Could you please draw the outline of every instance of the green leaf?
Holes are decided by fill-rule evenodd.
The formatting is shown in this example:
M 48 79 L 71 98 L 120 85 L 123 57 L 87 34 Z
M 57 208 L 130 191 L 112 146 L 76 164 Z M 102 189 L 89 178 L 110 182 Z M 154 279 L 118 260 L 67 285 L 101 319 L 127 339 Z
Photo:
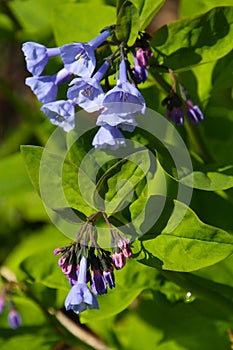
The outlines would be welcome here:
M 214 191 L 225 190 L 230 188 L 233 187 L 233 176 L 231 175 L 227 175 L 223 173 L 219 172 L 212 172 L 210 171 L 205 173 L 200 171 L 194 171 L 193 173 L 181 179 L 181 183 L 194 188 L 207 191 Z
M 128 46 L 132 46 L 135 42 L 138 36 L 139 28 L 139 14 L 137 8 L 133 5 L 131 1 L 125 1 L 122 5 L 118 14 L 116 24 L 116 36 L 119 41 L 128 44 Z
M 135 6 L 138 9 L 140 18 L 140 30 L 145 30 L 145 29 L 150 23 L 154 17 L 157 12 L 158 12 L 165 2 L 165 0 L 155 0 L 157 1 L 151 0 L 131 0 L 131 1 Z
M 180 3 L 179 10 L 181 18 L 182 17 L 187 17 L 204 13 L 215 7 L 224 6 L 232 6 L 232 0 L 196 0 L 193 2 L 191 2 L 187 0 L 181 0 Z
M 165 56 L 163 64 L 174 69 L 189 68 L 195 65 L 216 60 L 224 56 L 232 50 L 232 36 L 233 28 L 232 24 L 233 12 L 233 7 L 219 7 L 211 10 L 205 14 L 195 17 L 177 21 L 164 26 L 156 32 L 151 42 L 152 47 L 156 50 L 160 50 Z
M 106 171 L 97 184 L 97 189 L 100 193 L 102 192 L 105 199 L 105 209 L 108 213 L 112 213 L 121 209 L 122 205 L 124 207 L 131 201 L 133 193 L 136 187 L 139 183 L 147 174 L 150 168 L 150 158 L 149 153 L 146 149 L 142 151 L 138 151 L 126 157 L 114 164 L 111 168 Z
M 91 184 L 89 177 L 84 174 L 82 170 L 77 168 L 74 164 L 57 154 L 49 152 L 44 148 L 36 146 L 22 146 L 21 150 L 24 157 L 31 181 L 38 192 L 41 196 L 46 207 L 56 210 L 71 207 L 87 215 L 91 215 L 95 209 L 91 208 L 83 198 L 82 194 L 80 191 L 78 183 L 78 173 L 81 173 L 80 178 L 83 178 L 88 183 L 87 186 Z
M 74 42 L 87 42 L 91 40 L 98 35 L 101 30 L 105 27 L 116 23 L 115 15 L 115 11 L 114 7 L 110 6 L 103 5 L 90 3 L 76 3 L 74 4 L 65 4 L 58 6 L 54 9 L 52 21 L 55 38 L 58 45 L 62 45 Z
M 50 288 L 69 290 L 69 285 L 67 279 L 62 272 L 60 267 L 57 264 L 58 257 L 53 255 L 53 251 L 41 250 L 41 251 L 26 258 L 21 262 L 20 267 L 30 280 L 32 282 L 40 283 Z
M 39 186 L 39 171 L 41 158 L 44 150 L 44 148 L 37 146 L 21 146 L 20 149 L 24 159 L 30 179 L 37 192 L 40 193 Z
M 203 349 L 214 350 L 223 349 L 228 347 L 229 341 L 225 330 L 231 325 L 231 321 L 221 320 L 216 313 L 210 311 L 215 307 L 200 299 L 190 303 L 178 302 L 174 304 L 167 301 L 164 296 L 159 293 L 153 293 L 153 299 L 146 298 L 142 298 L 135 307 L 121 317 L 121 322 L 116 322 L 114 326 L 114 331 L 120 344 L 117 348 L 138 350 L 142 349 L 171 350 Z
M 233 253 L 233 236 L 222 229 L 205 224 L 201 222 L 192 210 L 180 202 L 176 202 L 175 209 L 166 227 L 159 236 L 152 240 L 146 241 L 144 243 L 145 248 L 149 253 L 163 261 L 163 268 L 167 270 L 180 271 L 194 271 L 214 264 L 224 259 Z M 185 209 L 186 211 L 185 215 L 182 220 L 182 217 Z

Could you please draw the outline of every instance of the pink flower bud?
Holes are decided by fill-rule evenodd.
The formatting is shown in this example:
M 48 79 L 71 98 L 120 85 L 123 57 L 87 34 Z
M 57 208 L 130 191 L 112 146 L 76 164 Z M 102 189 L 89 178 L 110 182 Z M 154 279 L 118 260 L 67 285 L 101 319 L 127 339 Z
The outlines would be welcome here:
M 112 256 L 112 261 L 114 265 L 117 270 L 121 269 L 125 266 L 126 262 L 126 259 L 123 253 L 121 252 L 119 253 L 114 253 Z

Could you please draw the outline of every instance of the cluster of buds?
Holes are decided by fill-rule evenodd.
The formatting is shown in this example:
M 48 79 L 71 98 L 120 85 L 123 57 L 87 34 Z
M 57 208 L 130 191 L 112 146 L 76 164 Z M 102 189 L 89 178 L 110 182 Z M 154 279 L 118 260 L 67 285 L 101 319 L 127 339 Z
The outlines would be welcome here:
M 106 28 L 96 37 L 87 43 L 73 43 L 54 48 L 48 48 L 43 45 L 33 42 L 24 43 L 22 49 L 24 53 L 28 71 L 34 76 L 26 78 L 26 83 L 43 105 L 41 110 L 49 119 L 52 124 L 61 126 L 67 133 L 75 127 L 75 109 L 77 105 L 89 113 L 98 112 L 98 117 L 96 123 L 100 127 L 92 143 L 94 147 L 99 148 L 109 147 L 114 149 L 126 144 L 121 130 L 133 131 L 137 124 L 134 118 L 134 114 L 145 113 L 146 106 L 144 99 L 136 85 L 143 82 L 147 79 L 147 66 L 152 53 L 145 33 L 140 33 L 133 47 L 128 47 L 123 43 L 117 41 L 115 34 L 115 24 Z M 48 62 L 49 58 L 54 56 L 60 56 L 63 65 L 62 69 L 53 75 L 41 75 Z M 117 49 L 108 57 L 104 58 L 101 67 L 96 68 L 96 51 L 99 47 L 111 43 Z M 116 67 L 118 77 L 116 85 L 112 87 L 105 83 L 105 92 L 100 82 L 108 77 L 108 71 L 111 66 Z M 66 100 L 56 100 L 59 84 L 69 83 Z M 127 56 L 133 56 L 134 65 L 132 66 Z
M 105 213 L 98 213 L 91 216 L 87 222 L 83 224 L 77 235 L 76 240 L 66 247 L 58 248 L 54 250 L 54 255 L 62 255 L 57 262 L 72 287 L 65 301 L 65 306 L 67 310 L 71 309 L 77 314 L 89 308 L 93 308 L 98 309 L 98 303 L 95 295 L 99 295 L 106 294 L 108 288 L 113 289 L 115 285 L 114 269 L 118 270 L 123 268 L 126 263 L 126 258 L 132 257 L 132 251 L 130 247 L 130 240 L 122 236 L 122 234 L 112 227 Z M 110 230 L 112 248 L 112 252 L 100 247 L 97 241 L 97 232 L 96 228 L 93 224 L 94 220 L 101 214 L 102 214 Z M 87 284 L 89 282 L 91 290 L 88 288 Z
M 21 317 L 19 313 L 16 308 L 14 303 L 10 296 L 9 295 L 8 309 L 8 322 L 11 328 L 14 329 L 15 329 L 21 326 L 22 322 Z M 7 298 L 8 294 L 9 294 L 9 290 L 8 285 L 3 291 L 0 297 L 0 314 L 2 314 L 3 313 L 6 306 Z
M 177 89 L 177 79 L 173 71 L 169 68 L 169 72 L 173 80 L 173 85 L 171 91 L 167 97 L 162 101 L 162 105 L 167 107 L 166 111 L 166 115 L 169 120 L 173 121 L 175 125 L 179 126 L 184 124 L 184 119 L 185 111 L 188 118 L 188 120 L 194 124 L 198 124 L 203 121 L 204 117 L 201 111 L 198 106 L 194 105 L 190 98 L 187 90 L 185 90 L 183 86 L 179 83 L 179 95 Z

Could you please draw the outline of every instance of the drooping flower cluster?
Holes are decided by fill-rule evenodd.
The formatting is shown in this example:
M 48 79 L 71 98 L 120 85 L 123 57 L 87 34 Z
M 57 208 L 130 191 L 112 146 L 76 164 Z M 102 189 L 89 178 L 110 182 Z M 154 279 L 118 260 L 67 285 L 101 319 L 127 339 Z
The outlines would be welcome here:
M 177 90 L 177 79 L 173 71 L 170 68 L 169 71 L 174 83 L 170 93 L 162 102 L 162 105 L 167 107 L 166 111 L 166 115 L 169 120 L 173 121 L 175 125 L 179 126 L 184 124 L 184 116 L 186 112 L 188 120 L 194 124 L 198 124 L 203 121 L 204 117 L 201 111 L 198 106 L 194 105 L 190 98 L 188 93 L 180 83 L 179 85 L 180 95 L 178 95 Z
M 87 309 L 98 309 L 98 303 L 95 296 L 98 295 L 106 294 L 108 288 L 113 289 L 115 285 L 114 269 L 118 270 L 123 268 L 126 263 L 126 258 L 132 257 L 132 251 L 130 247 L 130 240 L 124 237 L 116 230 L 112 228 L 105 213 L 97 213 L 91 216 L 78 232 L 76 240 L 68 246 L 53 250 L 55 255 L 61 255 L 58 261 L 58 263 L 69 282 L 72 287 L 65 301 L 65 306 L 67 310 L 72 310 L 77 314 Z M 102 248 L 98 245 L 96 228 L 93 224 L 94 220 L 101 214 L 108 224 L 111 236 L 112 252 Z M 90 288 L 87 286 L 89 282 Z
M 98 112 L 97 124 L 100 128 L 93 140 L 93 145 L 97 148 L 105 148 L 107 145 L 114 149 L 119 147 L 119 145 L 125 145 L 124 136 L 120 130 L 133 131 L 137 124 L 133 116 L 138 113 L 145 113 L 145 101 L 141 94 L 137 88 L 137 84 L 145 81 L 148 75 L 146 67 L 152 54 L 146 39 L 141 32 L 135 46 L 129 50 L 133 56 L 134 67 L 131 67 L 127 57 L 129 48 L 125 49 L 123 43 L 114 43 L 119 46 L 115 52 L 104 60 L 102 65 L 97 69 L 96 64 L 95 50 L 106 42 L 115 29 L 114 25 L 104 29 L 97 37 L 87 43 L 81 43 L 67 44 L 57 48 L 48 48 L 35 42 L 28 42 L 24 43 L 22 49 L 24 53 L 28 70 L 34 76 L 26 78 L 26 85 L 28 85 L 43 105 L 41 109 L 47 116 L 50 120 L 52 124 L 61 126 L 67 133 L 75 127 L 75 107 L 79 106 L 89 113 Z M 108 89 L 109 91 L 104 92 L 101 82 L 113 62 L 119 67 L 118 79 L 115 87 Z M 51 76 L 45 75 L 41 75 L 48 62 L 49 58 L 55 56 L 60 56 L 64 67 L 58 72 Z M 57 100 L 58 89 L 59 85 L 69 82 L 66 100 Z
M 21 326 L 22 322 L 21 317 L 15 306 L 15 305 L 11 297 L 12 296 L 9 296 L 8 309 L 8 322 L 11 328 L 14 329 L 15 329 Z M 3 291 L 0 297 L 0 314 L 2 314 L 3 313 L 6 306 L 7 296 L 10 291 L 10 287 L 8 285 Z

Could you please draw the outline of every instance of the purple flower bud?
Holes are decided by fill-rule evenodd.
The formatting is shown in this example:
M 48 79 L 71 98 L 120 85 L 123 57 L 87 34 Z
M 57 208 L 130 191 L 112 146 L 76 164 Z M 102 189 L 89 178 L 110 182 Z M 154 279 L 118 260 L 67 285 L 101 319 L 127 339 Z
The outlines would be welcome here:
M 134 66 L 132 70 L 133 75 L 135 80 L 135 83 L 138 84 L 142 83 L 146 81 L 148 76 L 148 72 L 144 65 L 143 66 L 139 65 L 138 59 L 135 56 L 133 57 L 134 61 Z
M 71 273 L 73 266 L 72 264 L 67 265 L 69 264 L 64 264 L 62 267 L 62 271 L 65 275 L 69 275 Z
M 110 271 L 105 271 L 103 272 L 103 276 L 106 282 L 110 288 L 111 289 L 115 287 L 115 277 L 113 271 L 108 270 Z
M 126 262 L 126 259 L 123 253 L 121 252 L 119 253 L 114 253 L 112 256 L 112 261 L 114 265 L 117 270 L 121 269 L 125 266 Z
M 71 286 L 75 285 L 77 283 L 79 274 L 79 265 L 75 267 L 74 266 L 70 274 L 68 276 L 67 274 L 68 280 Z
M 57 248 L 53 251 L 54 255 L 58 255 L 62 253 L 62 249 L 61 248 Z
M 153 55 L 152 51 L 150 47 L 149 47 L 144 50 L 141 48 L 139 48 L 136 52 L 136 57 L 138 61 L 138 64 L 142 67 L 146 67 L 149 61 L 149 60 Z
M 0 314 L 2 314 L 5 306 L 6 300 L 6 295 L 7 294 L 3 293 L 0 298 Z
M 9 311 L 8 318 L 8 322 L 11 328 L 14 329 L 15 329 L 21 326 L 22 322 L 21 317 L 17 310 L 16 309 L 12 309 Z
M 130 240 L 127 238 L 123 239 L 118 242 L 118 247 L 119 247 L 126 258 L 130 258 L 132 255 L 132 250 L 130 246 Z
M 165 106 L 167 106 L 166 115 L 168 119 L 173 121 L 177 126 L 183 125 L 184 121 L 184 114 L 182 104 L 182 102 L 180 98 L 177 94 L 173 92 L 173 93 L 169 95 L 162 101 L 162 105 Z
M 187 116 L 190 121 L 195 124 L 197 124 L 203 121 L 204 119 L 204 117 L 201 111 L 198 106 L 194 105 L 192 101 L 191 100 L 187 100 L 186 102 L 187 108 Z
M 106 282 L 102 274 L 99 270 L 93 269 L 90 284 L 91 284 L 92 292 L 93 290 L 94 294 L 99 295 L 107 293 L 107 289 Z
M 58 266 L 63 266 L 66 262 L 66 258 L 62 257 L 60 257 L 58 261 Z

